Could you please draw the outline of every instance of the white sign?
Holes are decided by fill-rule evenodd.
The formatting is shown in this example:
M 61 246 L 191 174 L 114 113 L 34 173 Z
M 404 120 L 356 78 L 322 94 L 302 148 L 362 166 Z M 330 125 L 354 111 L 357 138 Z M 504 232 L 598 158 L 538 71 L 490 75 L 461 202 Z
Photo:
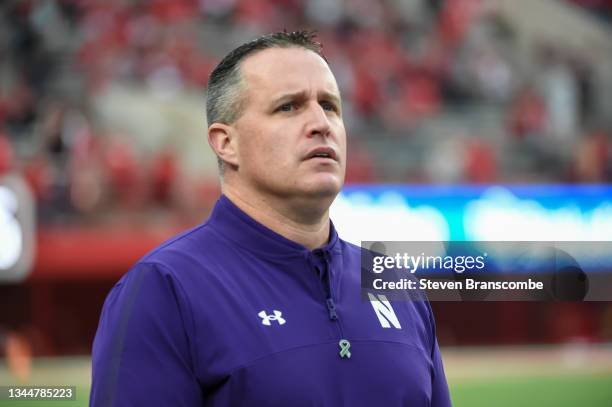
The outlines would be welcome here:
M 31 270 L 34 247 L 34 209 L 30 191 L 25 183 L 19 178 L 15 176 L 8 176 L 0 179 L 0 281 L 9 281 L 14 282 L 24 280 Z

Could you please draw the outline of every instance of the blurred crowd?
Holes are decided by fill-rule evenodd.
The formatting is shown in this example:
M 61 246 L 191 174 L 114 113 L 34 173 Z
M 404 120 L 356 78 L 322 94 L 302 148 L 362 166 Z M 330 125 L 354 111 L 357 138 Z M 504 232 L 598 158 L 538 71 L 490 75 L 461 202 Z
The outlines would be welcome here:
M 214 199 L 218 187 L 214 170 L 195 178 L 183 176 L 181 149 L 171 142 L 158 149 L 143 148 L 133 136 L 109 127 L 95 107 L 97 99 L 112 86 L 136 87 L 177 98 L 189 91 L 204 94 L 208 75 L 226 51 L 246 39 L 278 29 L 315 28 L 343 93 L 345 119 L 350 137 L 348 182 L 472 183 L 514 182 L 541 183 L 575 182 L 595 183 L 612 181 L 610 117 L 603 113 L 611 95 L 597 68 L 601 57 L 596 51 L 569 49 L 558 43 L 541 43 L 527 51 L 518 47 L 518 29 L 488 2 L 477 0 L 205 0 L 26 0 L 1 2 L 0 9 L 0 173 L 20 172 L 33 189 L 42 221 L 95 218 L 110 213 L 142 213 L 144 209 L 195 209 Z M 575 1 L 576 5 L 597 7 L 599 2 Z M 205 135 L 205 118 L 202 104 L 201 133 Z
M 582 7 L 586 10 L 590 12 L 596 17 L 601 19 L 609 23 L 612 22 L 612 3 L 608 0 L 567 0 L 570 2 Z

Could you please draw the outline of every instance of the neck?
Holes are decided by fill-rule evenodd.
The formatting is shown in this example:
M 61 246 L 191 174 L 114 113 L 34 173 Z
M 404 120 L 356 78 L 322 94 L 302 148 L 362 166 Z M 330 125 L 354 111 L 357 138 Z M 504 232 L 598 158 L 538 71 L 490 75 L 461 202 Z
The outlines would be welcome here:
M 302 245 L 312 250 L 324 245 L 328 242 L 330 227 L 328 206 L 314 206 L 307 203 L 297 204 L 288 198 L 278 198 L 271 196 L 264 196 L 241 189 L 239 190 L 228 185 L 222 185 L 222 193 L 239 208 L 253 219 L 286 238 Z

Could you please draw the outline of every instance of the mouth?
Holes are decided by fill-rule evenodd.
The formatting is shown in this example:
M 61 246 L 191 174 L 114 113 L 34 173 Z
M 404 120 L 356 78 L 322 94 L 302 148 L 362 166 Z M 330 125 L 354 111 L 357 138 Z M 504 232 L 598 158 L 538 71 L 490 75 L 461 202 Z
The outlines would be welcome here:
M 304 160 L 317 159 L 325 159 L 329 160 L 338 161 L 336 152 L 333 148 L 329 147 L 319 147 L 312 150 L 306 155 Z

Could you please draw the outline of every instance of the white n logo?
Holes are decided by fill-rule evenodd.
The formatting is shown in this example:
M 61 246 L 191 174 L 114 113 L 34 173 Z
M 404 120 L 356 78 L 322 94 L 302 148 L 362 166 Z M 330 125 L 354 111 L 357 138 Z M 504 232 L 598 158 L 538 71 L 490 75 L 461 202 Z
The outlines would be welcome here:
M 383 328 L 390 328 L 392 323 L 394 328 L 401 329 L 400 323 L 391 305 L 387 299 L 386 295 L 375 295 L 368 292 L 368 296 L 371 304 L 378 318 L 380 323 Z

